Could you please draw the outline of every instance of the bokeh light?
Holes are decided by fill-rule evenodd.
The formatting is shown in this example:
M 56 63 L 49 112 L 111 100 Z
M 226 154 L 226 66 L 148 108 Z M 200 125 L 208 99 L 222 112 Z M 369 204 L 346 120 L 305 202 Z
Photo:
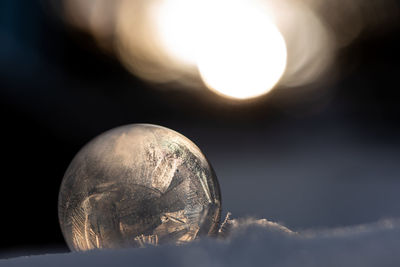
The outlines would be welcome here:
M 154 7 L 152 15 L 156 29 L 155 33 L 163 46 L 170 55 L 173 58 L 186 64 L 196 64 L 196 56 L 202 36 L 206 32 L 204 18 L 207 0 L 203 1 L 189 0 L 163 0 Z
M 64 2 L 63 17 L 73 25 L 92 34 L 101 48 L 113 51 L 124 66 L 135 75 L 152 83 L 163 84 L 162 88 L 203 89 L 207 87 L 223 96 L 241 99 L 259 96 L 276 87 L 284 89 L 297 88 L 286 95 L 302 94 L 306 99 L 310 90 L 320 89 L 325 86 L 309 86 L 321 81 L 333 80 L 338 72 L 332 67 L 337 52 L 364 34 L 371 34 L 378 29 L 389 28 L 399 20 L 400 11 L 399 4 L 393 0 L 372 1 L 354 0 L 323 1 L 317 0 L 298 1 L 294 0 L 151 0 L 90 0 L 86 1 L 70 0 L 58 0 Z
M 286 44 L 278 29 L 274 26 L 267 14 L 262 8 L 249 2 L 237 1 L 229 2 L 214 9 L 214 13 L 209 16 L 208 38 L 204 38 L 198 57 L 197 63 L 201 76 L 208 87 L 225 96 L 241 99 L 257 97 L 270 91 L 279 80 L 284 72 L 286 64 Z
M 277 28 L 273 25 L 265 9 L 254 1 L 237 0 L 233 1 L 210 1 L 168 0 L 159 5 L 154 16 L 161 42 L 168 53 L 182 62 L 196 65 L 205 84 L 211 89 L 224 96 L 242 99 L 256 97 L 269 91 L 278 82 L 284 71 L 286 63 L 286 47 L 284 39 Z

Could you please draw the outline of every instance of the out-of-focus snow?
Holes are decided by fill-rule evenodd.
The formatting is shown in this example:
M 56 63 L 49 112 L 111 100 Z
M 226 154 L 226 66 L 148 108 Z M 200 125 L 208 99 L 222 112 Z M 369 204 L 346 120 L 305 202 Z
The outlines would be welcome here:
M 400 245 L 400 219 L 389 219 L 370 224 L 331 229 L 307 230 L 299 232 L 293 232 L 282 225 L 265 220 L 247 219 L 229 220 L 225 230 L 225 237 L 217 239 L 203 239 L 184 246 L 164 246 L 136 249 L 92 251 L 81 253 L 53 254 L 1 260 L 0 266 L 43 266 L 86 266 L 114 266 L 164 266 L 192 266 L 259 266 L 290 267 L 337 266 L 346 267 L 391 266 L 396 267 L 400 266 L 400 256 L 398 252 Z

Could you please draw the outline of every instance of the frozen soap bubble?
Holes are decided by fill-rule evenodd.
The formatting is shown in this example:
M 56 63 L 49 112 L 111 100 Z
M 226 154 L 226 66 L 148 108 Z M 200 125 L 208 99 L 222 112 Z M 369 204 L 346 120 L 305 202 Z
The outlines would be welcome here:
M 99 248 L 112 248 L 135 247 L 168 243 L 181 244 L 194 240 L 198 236 L 215 235 L 218 231 L 221 209 L 221 197 L 217 178 L 210 164 L 197 146 L 184 136 L 172 130 L 160 126 L 144 124 L 134 124 L 116 128 L 102 134 L 87 144 L 75 157 L 65 173 L 60 190 L 58 208 L 60 224 L 65 239 L 71 250 L 82 251 Z

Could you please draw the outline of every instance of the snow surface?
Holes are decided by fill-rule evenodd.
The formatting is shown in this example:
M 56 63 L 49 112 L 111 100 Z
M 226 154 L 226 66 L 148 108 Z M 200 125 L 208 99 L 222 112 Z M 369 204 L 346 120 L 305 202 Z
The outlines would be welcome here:
M 92 251 L 81 253 L 52 254 L 0 260 L 0 266 L 57 266 L 61 267 L 66 266 L 110 266 L 114 267 L 123 266 L 190 266 L 194 267 L 199 266 L 282 266 L 333 267 L 342 266 L 362 267 L 375 266 L 400 266 L 400 219 L 392 219 L 382 220 L 375 223 L 341 228 L 306 230 L 298 233 L 292 232 L 281 225 L 264 220 L 248 219 L 231 220 L 231 226 L 224 239 L 203 239 L 184 246 L 163 246 L 140 249 L 129 249 L 110 251 Z

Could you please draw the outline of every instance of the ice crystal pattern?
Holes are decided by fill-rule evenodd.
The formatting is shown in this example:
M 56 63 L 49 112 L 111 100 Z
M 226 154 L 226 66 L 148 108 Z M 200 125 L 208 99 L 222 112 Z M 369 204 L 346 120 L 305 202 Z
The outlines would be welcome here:
M 75 157 L 68 168 L 63 179 L 59 196 L 59 220 L 64 237 L 71 250 L 82 251 L 100 248 L 142 247 L 150 244 L 154 245 L 168 243 L 180 244 L 192 241 L 199 236 L 211 236 L 217 234 L 221 210 L 221 197 L 217 178 L 209 162 L 197 146 L 181 134 L 160 126 L 144 124 L 134 124 L 113 129 L 99 136 L 87 144 Z

